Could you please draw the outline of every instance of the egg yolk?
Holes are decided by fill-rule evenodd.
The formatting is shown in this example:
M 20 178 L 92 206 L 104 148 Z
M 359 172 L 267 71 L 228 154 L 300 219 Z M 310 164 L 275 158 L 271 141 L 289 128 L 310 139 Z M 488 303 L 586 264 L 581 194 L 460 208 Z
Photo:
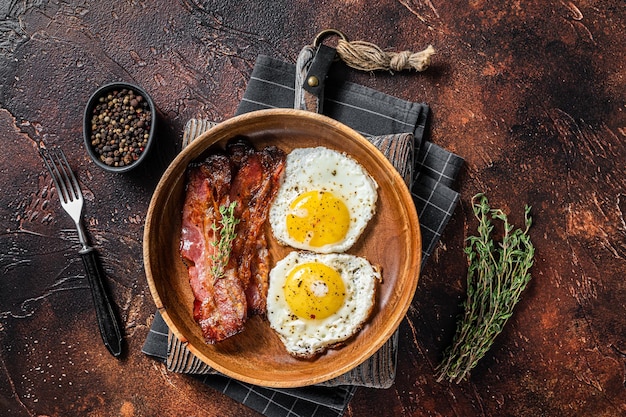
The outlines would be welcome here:
M 330 192 L 314 190 L 300 194 L 290 205 L 286 221 L 287 229 L 290 236 L 298 242 L 307 244 L 312 247 L 319 247 L 340 242 L 344 239 L 350 226 L 350 213 L 345 203 Z
M 287 276 L 284 288 L 284 295 L 287 303 L 294 314 L 303 319 L 322 319 L 331 316 L 343 305 L 345 294 L 345 286 L 340 274 L 335 269 L 315 261 L 295 266 Z

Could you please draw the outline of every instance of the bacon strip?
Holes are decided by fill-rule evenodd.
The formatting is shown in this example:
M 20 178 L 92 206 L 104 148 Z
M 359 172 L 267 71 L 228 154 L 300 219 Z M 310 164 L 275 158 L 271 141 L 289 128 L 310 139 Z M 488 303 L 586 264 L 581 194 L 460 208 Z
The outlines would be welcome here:
M 265 313 L 269 268 L 269 256 L 264 226 L 270 205 L 278 189 L 284 168 L 286 154 L 277 148 L 269 147 L 257 152 L 247 141 L 237 137 L 226 146 L 227 155 L 211 155 L 202 163 L 189 168 L 187 174 L 187 185 L 183 215 L 180 252 L 188 268 L 189 280 L 194 296 L 194 318 L 201 326 L 204 338 L 209 343 L 216 343 L 242 331 L 246 320 L 250 315 Z M 221 217 L 219 207 L 236 201 L 235 216 L 239 221 L 228 264 L 222 278 L 215 277 L 213 270 L 214 262 L 212 257 L 216 254 L 215 242 L 219 240 L 219 231 L 215 232 L 213 224 L 220 225 Z
M 237 254 L 239 278 L 246 289 L 248 309 L 251 314 L 264 314 L 266 305 L 267 279 L 269 271 L 269 254 L 267 250 L 267 240 L 265 234 L 264 224 L 268 215 L 270 204 L 277 192 L 284 169 L 285 156 L 282 151 L 274 147 L 268 147 L 258 152 L 247 154 L 241 159 L 241 164 L 231 187 L 230 193 L 231 201 L 238 201 L 236 215 L 244 232 L 239 234 L 233 245 L 233 252 Z

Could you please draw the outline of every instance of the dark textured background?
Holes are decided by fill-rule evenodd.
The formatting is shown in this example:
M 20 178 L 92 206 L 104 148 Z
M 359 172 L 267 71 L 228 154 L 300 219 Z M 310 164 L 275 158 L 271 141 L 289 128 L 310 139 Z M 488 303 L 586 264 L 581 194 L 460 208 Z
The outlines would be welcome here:
M 232 117 L 259 53 L 292 61 L 320 30 L 333 26 L 345 32 L 351 40 L 369 40 L 388 50 L 419 50 L 432 43 L 438 51 L 427 73 L 349 74 L 348 78 L 390 94 L 432 105 L 429 139 L 467 159 L 458 184 L 462 199 L 436 251 L 423 273 L 406 320 L 402 324 L 397 383 L 389 390 L 360 389 L 345 415 L 426 416 L 617 416 L 626 414 L 625 366 L 626 362 L 626 88 L 626 9 L 622 0 L 491 2 L 482 0 L 276 1 L 268 2 L 136 0 L 106 2 L 25 0 L 0 3 L 0 283 L 0 415 L 15 416 L 240 416 L 257 414 L 188 377 L 166 372 L 164 367 L 139 353 L 155 311 L 142 268 L 142 230 L 149 199 L 163 169 L 181 143 L 183 125 L 189 118 L 201 116 L 219 121 Z M 476 231 L 469 201 L 476 192 L 485 192 L 493 205 L 509 212 L 512 223 L 521 224 L 524 203 L 534 206 L 532 236 L 537 249 L 533 279 L 506 328 L 468 381 L 459 385 L 435 382 L 434 369 L 451 340 L 465 287 L 466 260 L 462 251 L 464 238 Z M 151 94 L 160 111 L 159 145 L 150 165 L 128 175 L 107 174 L 90 162 L 81 144 L 82 110 L 91 92 L 104 83 L 122 80 L 139 84 Z M 87 198 L 85 219 L 92 242 L 99 248 L 124 328 L 127 354 L 119 361 L 112 359 L 101 343 L 71 221 L 62 211 L 36 151 L 39 144 L 62 145 L 81 180 Z

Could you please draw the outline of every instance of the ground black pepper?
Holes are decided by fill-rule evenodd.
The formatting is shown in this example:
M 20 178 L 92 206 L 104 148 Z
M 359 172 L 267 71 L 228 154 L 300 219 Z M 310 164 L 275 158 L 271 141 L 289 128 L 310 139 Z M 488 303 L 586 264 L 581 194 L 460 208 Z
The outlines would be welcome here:
M 107 165 L 114 167 L 121 167 L 129 165 L 136 161 L 144 150 L 149 138 L 150 127 L 152 122 L 149 104 L 142 95 L 131 89 L 113 90 L 100 97 L 93 110 L 91 122 L 91 134 L 90 138 L 93 149 L 101 161 Z

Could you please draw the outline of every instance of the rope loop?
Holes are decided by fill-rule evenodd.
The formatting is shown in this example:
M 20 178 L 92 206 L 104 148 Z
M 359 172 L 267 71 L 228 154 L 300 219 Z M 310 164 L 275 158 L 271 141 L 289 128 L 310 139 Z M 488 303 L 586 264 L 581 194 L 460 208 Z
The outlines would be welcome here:
M 326 29 L 318 34 L 315 38 L 313 45 L 316 47 L 320 45 L 326 37 L 335 35 L 339 38 L 337 42 L 336 50 L 339 57 L 349 66 L 358 70 L 369 71 L 385 70 L 390 72 L 408 70 L 424 71 L 429 67 L 432 55 L 436 53 L 432 44 L 422 51 L 414 52 L 410 51 L 392 52 L 383 51 L 380 47 L 372 43 L 364 41 L 348 41 L 347 37 L 341 32 L 335 29 Z

